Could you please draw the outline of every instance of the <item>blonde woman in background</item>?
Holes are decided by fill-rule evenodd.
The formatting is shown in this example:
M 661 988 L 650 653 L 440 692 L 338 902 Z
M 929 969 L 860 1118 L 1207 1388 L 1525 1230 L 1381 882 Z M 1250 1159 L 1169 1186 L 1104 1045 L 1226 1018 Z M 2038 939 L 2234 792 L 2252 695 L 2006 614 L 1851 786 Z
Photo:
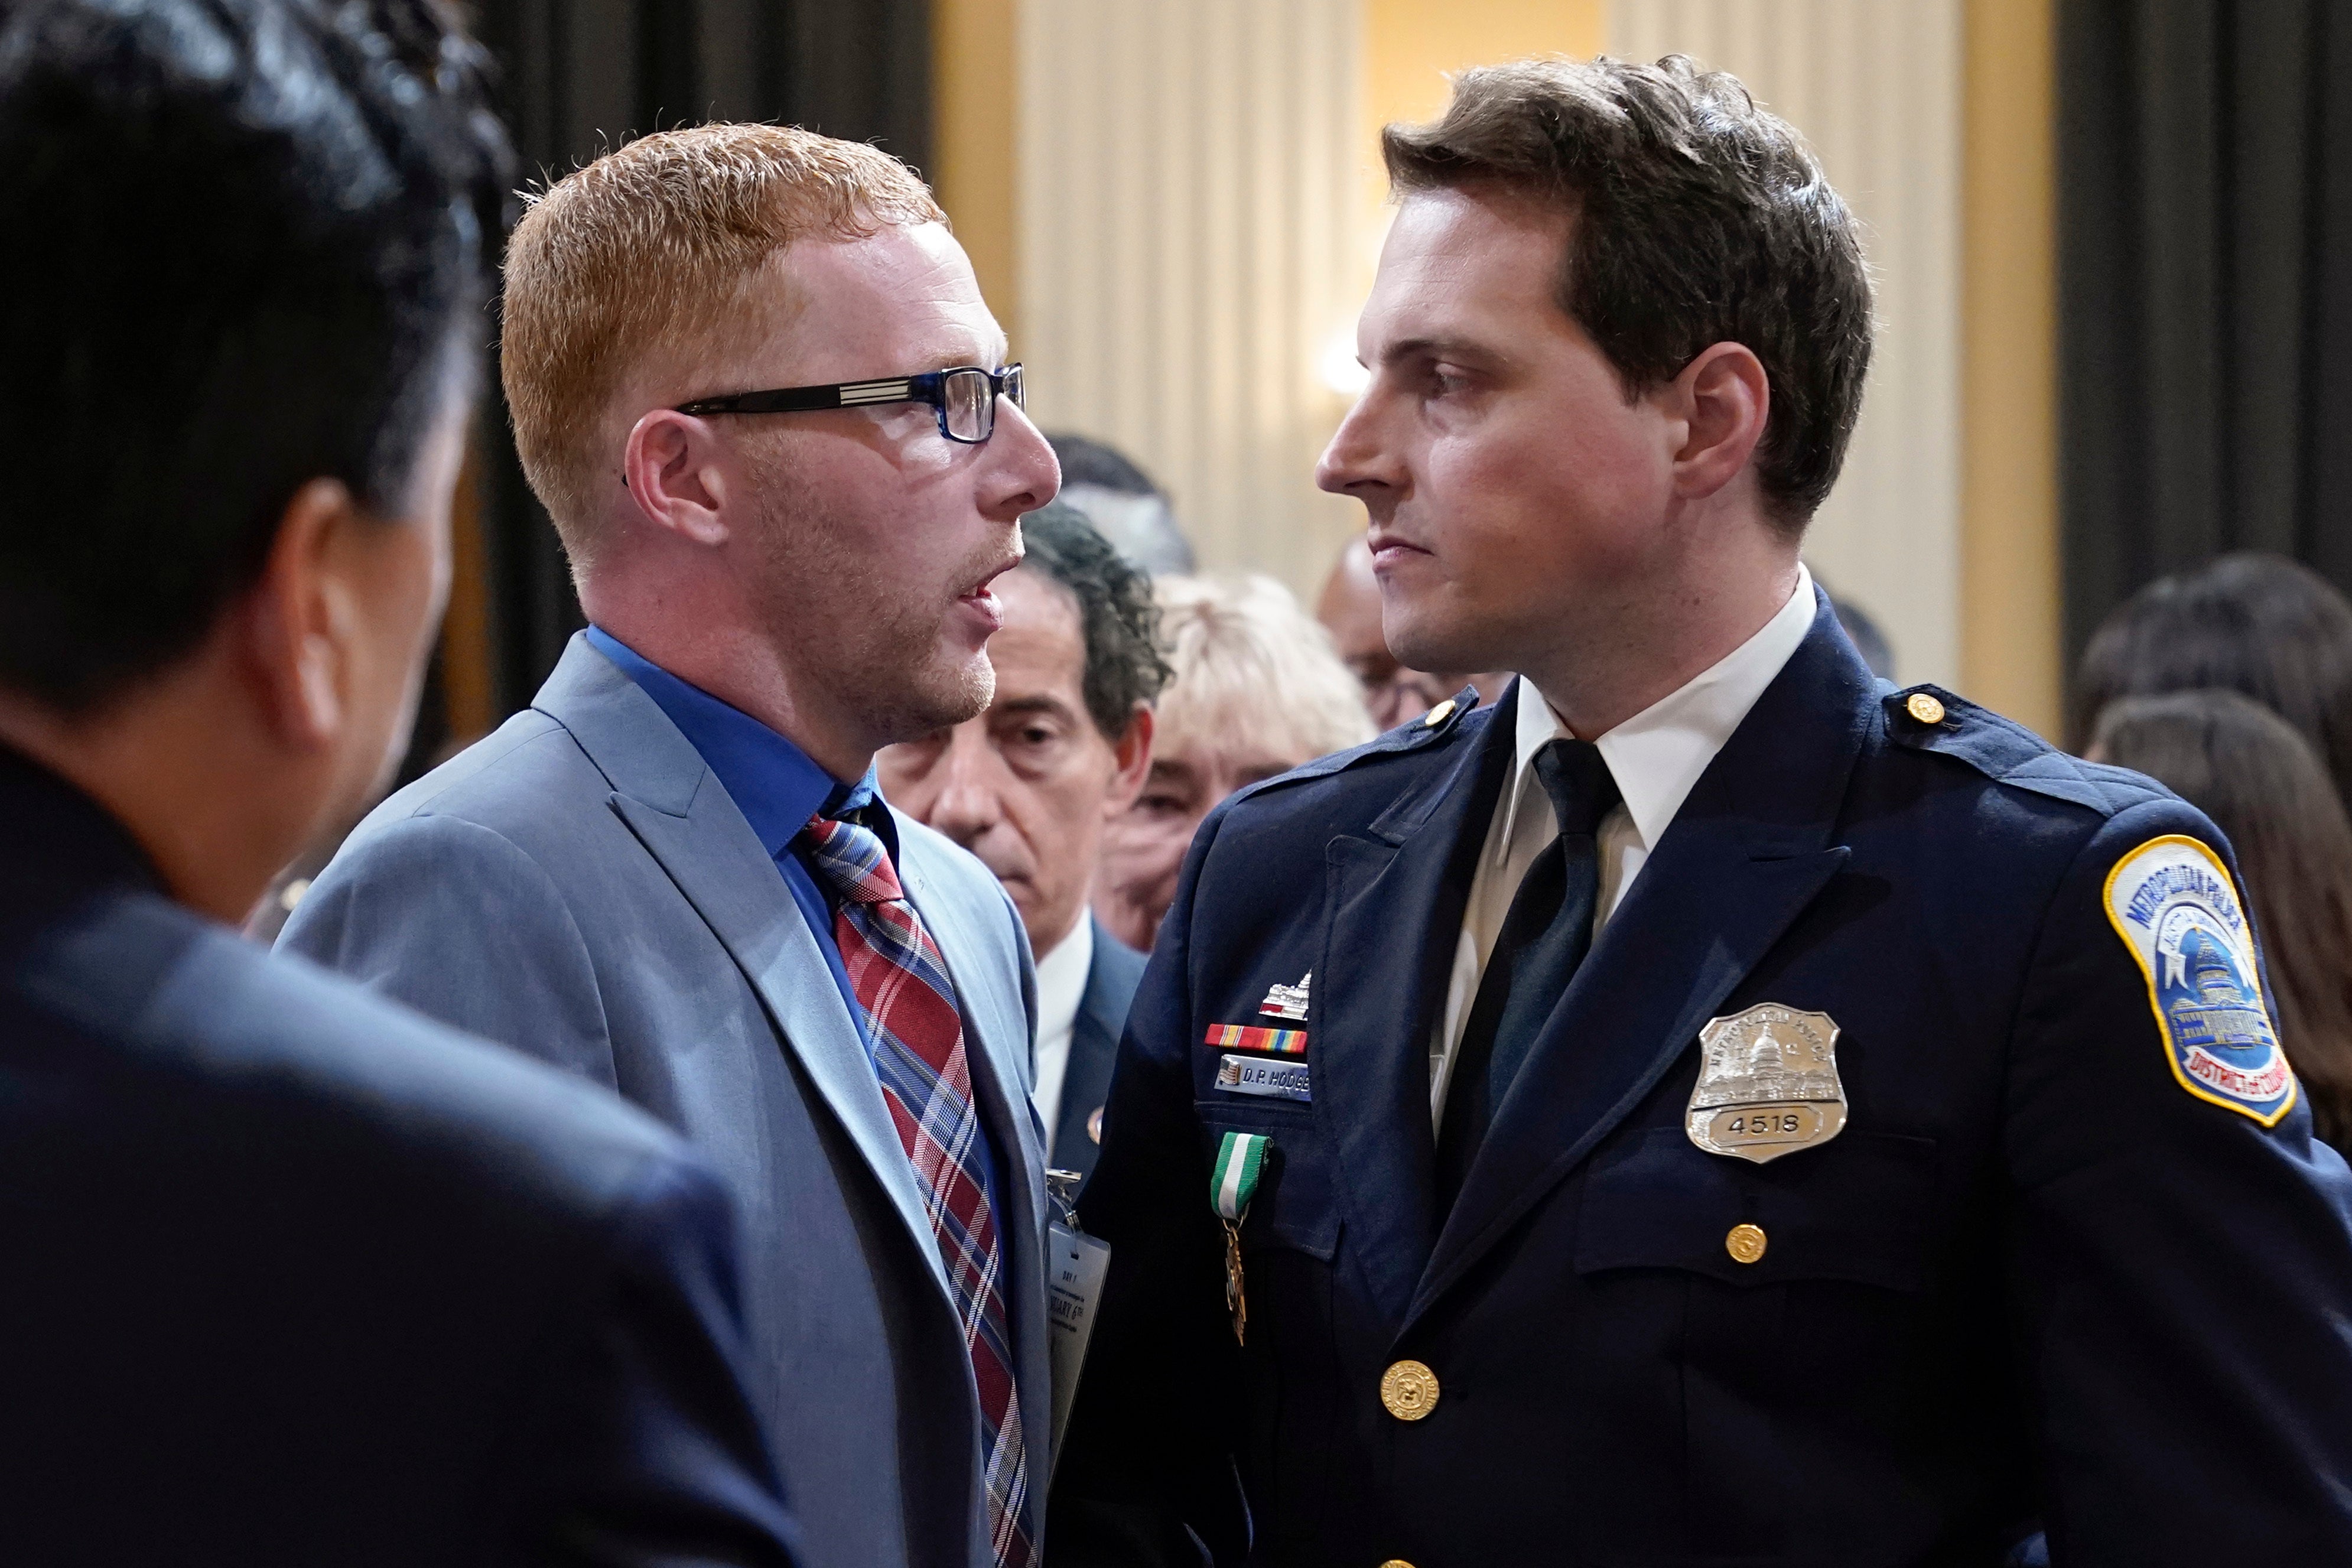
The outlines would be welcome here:
M 1374 738 L 1359 680 L 1338 657 L 1328 632 L 1305 614 L 1288 590 L 1268 577 L 1254 574 L 1232 577 L 1163 576 L 1154 585 L 1165 652 L 1174 673 L 1158 702 L 1153 760 L 1141 795 L 1105 833 L 1092 902 L 1096 915 L 1123 943 L 1148 952 L 1173 897 L 1183 855 L 1208 812 L 1238 789 Z

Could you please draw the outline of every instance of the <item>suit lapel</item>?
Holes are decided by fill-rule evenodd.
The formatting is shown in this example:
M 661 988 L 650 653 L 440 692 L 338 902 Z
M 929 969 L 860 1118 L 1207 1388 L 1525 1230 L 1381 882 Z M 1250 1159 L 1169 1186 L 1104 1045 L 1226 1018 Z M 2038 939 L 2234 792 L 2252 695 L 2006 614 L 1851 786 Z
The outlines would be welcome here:
M 1094 956 L 1072 1033 L 1056 1127 L 1049 1130 L 1048 1154 L 1055 1163 L 1090 1173 L 1096 1146 L 1087 1127 L 1093 1111 L 1106 1103 L 1109 1082 L 1125 1019 L 1143 963 L 1142 956 L 1130 953 L 1097 921 L 1093 931 Z
M 948 1284 L 922 1199 L 863 1044 L 813 934 L 758 837 L 683 735 L 635 683 L 577 637 L 534 704 L 567 727 L 614 788 L 611 805 L 713 931 L 753 987 L 781 1037 L 886 1192 L 945 1300 Z
M 1734 989 L 1846 860 L 1847 849 L 1828 844 L 1850 772 L 1874 721 L 1872 681 L 1823 603 L 1806 638 L 1702 776 L 1559 1002 L 1496 1113 L 1415 1290 L 1408 1320 L 1418 1318 L 1654 1089 Z
M 1318 1127 L 1346 1173 L 1342 1187 L 1353 1252 L 1385 1317 L 1401 1324 L 1433 1239 L 1434 1146 L 1428 1068 L 1429 1035 L 1443 1000 L 1475 859 L 1513 754 L 1516 689 L 1496 707 L 1478 736 L 1374 821 L 1364 837 L 1335 837 L 1326 847 L 1328 932 L 1313 984 L 1308 1024 Z

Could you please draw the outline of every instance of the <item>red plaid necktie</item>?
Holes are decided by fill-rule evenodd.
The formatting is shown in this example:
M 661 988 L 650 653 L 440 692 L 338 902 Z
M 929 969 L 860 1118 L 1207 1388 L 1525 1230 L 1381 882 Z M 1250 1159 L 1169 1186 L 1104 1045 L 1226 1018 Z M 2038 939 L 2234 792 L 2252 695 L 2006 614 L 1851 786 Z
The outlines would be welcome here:
M 877 1076 L 898 1135 L 919 1179 L 968 1346 L 984 1429 L 982 1451 L 991 1544 L 999 1568 L 1027 1568 L 1032 1547 L 1023 1519 L 1028 1479 L 1020 1402 L 1013 1380 L 1000 1235 L 980 1172 L 982 1128 L 974 1100 L 960 1013 L 941 954 L 904 893 L 878 836 L 860 825 L 818 816 L 806 825 L 815 868 L 840 900 L 835 931 L 846 973 L 871 1030 Z

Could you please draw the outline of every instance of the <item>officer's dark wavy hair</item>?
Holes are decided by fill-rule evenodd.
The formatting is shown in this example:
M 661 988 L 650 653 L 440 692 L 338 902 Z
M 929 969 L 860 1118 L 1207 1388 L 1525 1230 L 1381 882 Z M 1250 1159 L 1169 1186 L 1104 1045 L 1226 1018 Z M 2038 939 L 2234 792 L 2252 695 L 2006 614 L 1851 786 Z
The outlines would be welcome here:
M 2199 567 L 2148 583 L 2110 615 L 2090 639 L 2078 668 L 2071 706 L 2068 745 L 2080 752 L 2101 711 L 2122 697 L 2204 688 L 2236 690 L 2277 712 L 2314 745 L 2347 806 L 2352 808 L 2352 605 L 2332 584 L 2307 566 L 2276 554 L 2243 551 L 2218 556 Z
M 314 478 L 340 479 L 376 515 L 404 516 L 423 438 L 454 391 L 463 395 L 489 328 L 483 310 L 511 182 L 509 149 L 482 92 L 483 56 L 437 0 L 27 0 L 0 7 L 0 211 L 9 216 L 0 265 L 0 684 L 69 715 L 89 711 L 194 649 L 226 605 L 256 581 L 293 495 Z
M 2268 973 L 2280 1039 L 2308 1098 L 2318 1134 L 2341 1150 L 2352 1149 L 2352 823 L 2314 748 L 2274 711 L 2233 690 L 2199 689 L 2120 699 L 2101 711 L 2091 743 L 2100 759 L 2149 774 L 2202 810 L 2224 834 L 2235 852 Z
M 1381 145 L 1391 184 L 1401 195 L 1434 188 L 1497 187 L 1575 216 L 1556 289 L 1557 300 L 1616 368 L 1629 400 L 1670 381 L 1706 347 L 1735 341 L 1756 353 L 1769 377 L 1770 412 L 1756 460 L 1763 494 L 1783 530 L 1798 534 L 1833 487 L 1857 417 L 1873 341 L 1872 292 L 1854 220 L 1795 131 L 1756 103 L 1737 79 L 1671 55 L 1654 65 L 1548 58 L 1468 70 L 1456 78 L 1447 113 L 1431 125 L 1386 127 Z
M 1101 735 L 1115 742 L 1126 732 L 1135 704 L 1153 701 L 1172 673 L 1158 648 L 1159 616 L 1148 576 L 1131 564 L 1074 508 L 1055 503 L 1022 519 L 1025 567 L 1039 571 L 1068 589 L 1077 603 L 1086 652 L 1083 689 L 1089 716 Z

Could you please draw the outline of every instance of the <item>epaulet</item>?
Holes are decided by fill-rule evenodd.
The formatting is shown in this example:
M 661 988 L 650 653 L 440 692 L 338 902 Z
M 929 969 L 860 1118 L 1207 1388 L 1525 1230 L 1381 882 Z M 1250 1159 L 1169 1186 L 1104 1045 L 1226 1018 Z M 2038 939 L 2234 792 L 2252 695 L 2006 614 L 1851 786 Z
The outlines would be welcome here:
M 1311 760 L 1295 769 L 1244 787 L 1235 795 L 1241 798 L 1334 774 L 1352 767 L 1431 748 L 1464 732 L 1465 721 L 1481 702 L 1475 686 L 1466 686 L 1461 692 L 1436 704 L 1424 714 L 1353 748 Z
M 1951 756 L 2000 783 L 2077 805 L 2107 816 L 2162 793 L 2136 773 L 2086 763 L 2062 752 L 2025 727 L 1930 683 L 1898 689 L 1883 682 L 1882 699 L 1890 741 L 1906 748 Z

